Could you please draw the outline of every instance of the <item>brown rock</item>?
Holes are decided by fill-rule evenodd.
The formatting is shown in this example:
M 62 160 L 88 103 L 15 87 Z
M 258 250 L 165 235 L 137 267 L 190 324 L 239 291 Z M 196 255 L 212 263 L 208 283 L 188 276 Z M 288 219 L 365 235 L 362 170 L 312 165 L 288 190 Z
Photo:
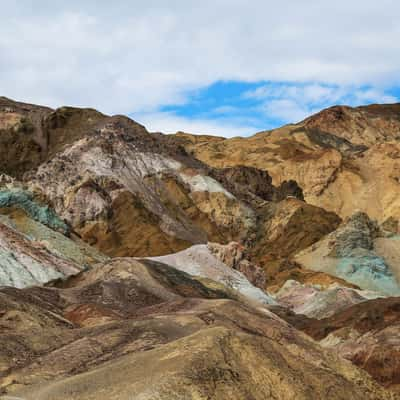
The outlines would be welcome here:
M 328 318 L 318 320 L 309 320 L 306 324 L 294 319 L 290 321 L 314 338 L 320 341 L 325 347 L 332 348 L 344 357 L 350 360 L 356 365 L 364 369 L 379 382 L 385 386 L 397 390 L 400 386 L 399 364 L 400 328 L 400 298 L 388 298 L 371 300 L 354 305 Z
M 232 242 L 226 245 L 222 245 L 217 243 L 208 243 L 208 247 L 215 256 L 228 266 L 242 272 L 243 274 L 253 285 L 263 289 L 266 287 L 267 279 L 265 271 L 259 266 L 249 261 L 246 254 L 247 252 L 245 247 L 236 242 Z

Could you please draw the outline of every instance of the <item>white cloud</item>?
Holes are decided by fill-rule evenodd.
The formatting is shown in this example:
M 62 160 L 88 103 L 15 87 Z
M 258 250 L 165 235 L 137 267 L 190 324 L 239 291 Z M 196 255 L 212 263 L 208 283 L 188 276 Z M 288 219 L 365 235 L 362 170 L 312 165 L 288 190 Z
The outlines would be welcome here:
M 398 101 L 396 97 L 386 94 L 380 90 L 376 89 L 357 89 L 352 94 L 354 97 L 354 101 L 359 104 L 363 104 L 368 102 L 383 103 L 394 103 Z
M 329 85 L 316 83 L 300 84 L 287 83 L 285 84 L 268 84 L 260 86 L 255 89 L 243 93 L 244 98 L 257 100 L 261 104 L 257 107 L 261 111 L 269 118 L 286 122 L 297 122 L 318 111 L 328 106 L 336 104 L 357 105 L 374 102 L 377 103 L 392 103 L 398 101 L 395 97 L 388 95 L 381 89 L 375 89 L 342 85 Z
M 97 107 L 106 112 L 151 111 L 159 106 L 184 101 L 188 90 L 203 87 L 219 79 L 290 81 L 294 82 L 315 81 L 345 85 L 354 84 L 388 85 L 398 80 L 400 68 L 400 53 L 397 48 L 400 37 L 400 2 L 388 0 L 363 0 L 327 2 L 312 0 L 306 2 L 261 0 L 247 1 L 207 0 L 197 3 L 174 0 L 168 1 L 84 1 L 71 0 L 67 2 L 22 0 L 17 2 L 10 1 L 2 3 L 2 22 L 0 26 L 0 92 L 8 96 L 57 106 L 61 104 L 88 105 Z M 310 97 L 324 95 L 313 92 Z
M 65 2 L 54 0 L 21 0 L 3 2 L 0 29 L 0 95 L 56 107 L 64 104 L 95 107 L 106 113 L 140 113 L 147 116 L 148 125 L 164 130 L 189 130 L 213 133 L 218 128 L 220 134 L 230 135 L 231 130 L 243 135 L 251 127 L 247 123 L 185 119 L 157 112 L 161 105 L 185 103 L 190 92 L 220 80 L 288 82 L 293 84 L 277 88 L 265 87 L 253 95 L 265 100 L 262 110 L 273 117 L 290 120 L 300 119 L 323 104 L 334 103 L 346 98 L 349 91 L 353 91 L 352 99 L 358 102 L 394 100 L 384 94 L 384 88 L 399 83 L 400 55 L 398 48 L 400 37 L 400 2 L 392 0 L 338 0 L 334 2 L 309 1 L 235 0 L 204 0 L 200 2 L 173 0 L 124 1 L 72 0 Z M 375 89 L 358 89 L 367 86 Z
M 291 99 L 278 99 L 265 102 L 262 108 L 265 114 L 271 118 L 280 120 L 284 121 L 297 122 L 303 119 L 311 113 L 308 110 L 305 105 L 300 104 L 296 102 Z
M 228 105 L 222 105 L 213 109 L 212 112 L 216 114 L 220 114 L 222 115 L 227 114 L 231 114 L 236 112 L 240 112 L 240 108 L 234 106 Z
M 173 113 L 161 112 L 152 112 L 150 113 L 141 113 L 133 115 L 133 118 L 137 121 L 146 126 L 147 129 L 152 132 L 175 133 L 178 131 L 189 133 L 228 137 L 243 136 L 248 136 L 261 129 L 255 125 L 244 125 L 239 122 L 235 125 L 234 121 L 191 118 L 177 116 Z

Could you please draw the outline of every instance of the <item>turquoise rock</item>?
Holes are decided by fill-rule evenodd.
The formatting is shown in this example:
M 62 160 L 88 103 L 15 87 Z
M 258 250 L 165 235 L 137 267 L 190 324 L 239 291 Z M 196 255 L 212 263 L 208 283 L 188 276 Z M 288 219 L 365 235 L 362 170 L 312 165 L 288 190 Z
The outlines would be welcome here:
M 23 210 L 33 219 L 49 227 L 50 228 L 68 235 L 70 231 L 68 225 L 47 205 L 42 205 L 34 201 L 33 194 L 27 191 L 19 189 L 9 189 L 5 190 L 0 190 L 0 208 L 5 207 L 16 207 Z
M 341 278 L 358 286 L 383 293 L 387 295 L 400 295 L 400 289 L 396 280 L 389 266 L 385 263 L 384 259 L 375 254 L 372 251 L 368 254 L 351 256 L 340 258 L 336 268 L 336 275 Z

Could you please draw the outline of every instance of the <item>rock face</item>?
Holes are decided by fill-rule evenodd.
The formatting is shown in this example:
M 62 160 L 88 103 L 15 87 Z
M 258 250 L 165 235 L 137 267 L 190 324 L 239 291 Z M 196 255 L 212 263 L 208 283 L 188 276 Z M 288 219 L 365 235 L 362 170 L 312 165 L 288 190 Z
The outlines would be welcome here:
M 248 297 L 266 304 L 275 304 L 275 301 L 262 290 L 253 286 L 240 271 L 232 268 L 232 267 L 239 264 L 241 260 L 236 263 L 225 254 L 219 249 L 217 255 L 215 246 L 197 245 L 177 253 L 158 257 L 150 258 L 152 260 L 164 263 L 194 276 L 198 276 L 211 279 L 221 283 L 226 286 L 236 290 Z M 251 268 L 246 262 L 248 269 Z
M 53 111 L 49 108 L 16 102 L 0 96 L 0 172 L 20 176 L 26 171 L 39 165 L 42 160 L 41 150 L 45 135 L 42 128 L 42 120 Z
M 298 314 L 302 314 L 312 318 L 320 319 L 329 317 L 355 304 L 382 296 L 375 292 L 366 291 L 340 286 L 336 283 L 331 285 L 327 288 L 323 288 L 319 285 L 303 284 L 293 280 L 288 280 L 274 296 L 279 304 L 288 308 Z
M 13 101 L 4 97 L 0 97 L 0 132 L 1 148 L 0 167 L 1 171 L 13 176 L 22 177 L 23 173 L 36 167 L 53 156 L 65 146 L 72 143 L 102 120 L 107 117 L 93 109 L 80 109 L 69 107 L 63 107 L 56 110 L 46 107 Z
M 289 198 L 280 202 L 267 204 L 258 210 L 259 216 L 257 229 L 254 237 L 249 237 L 247 242 L 251 259 L 265 269 L 267 276 L 267 285 L 270 286 L 278 284 L 283 284 L 279 274 L 284 273 L 293 268 L 293 263 L 288 260 L 301 250 L 306 248 L 317 241 L 336 228 L 340 224 L 340 219 L 336 214 L 328 212 L 320 208 L 308 204 L 294 198 Z M 289 276 L 285 275 L 285 279 L 289 279 Z M 300 274 L 303 271 L 298 270 Z
M 322 111 L 308 118 L 304 121 L 305 125 L 310 128 L 315 128 L 323 132 L 328 132 L 338 137 L 346 140 L 354 145 L 368 146 L 385 141 L 398 140 L 400 137 L 400 104 L 388 104 L 386 105 L 373 105 L 354 108 L 343 106 L 335 106 Z
M 162 139 L 141 131 L 137 132 L 136 123 L 121 117 L 109 118 L 85 137 L 75 142 L 38 169 L 37 173 L 25 177 L 33 189 L 44 192 L 56 210 L 84 239 L 109 255 L 115 256 L 163 254 L 182 249 L 194 243 L 203 243 L 210 239 L 218 240 L 237 239 L 246 234 L 254 223 L 255 215 L 252 210 L 206 173 L 200 164 L 175 148 L 164 146 Z
M 288 197 L 292 197 L 304 200 L 303 192 L 296 182 L 292 180 L 282 182 L 279 187 L 274 187 L 272 183 L 272 179 L 268 172 L 263 170 L 252 167 L 240 166 L 213 170 L 211 172 L 215 178 L 221 182 L 229 191 L 245 201 L 252 203 L 258 198 L 267 201 L 281 201 Z
M 65 277 L 76 274 L 88 267 L 107 258 L 83 242 L 69 231 L 69 227 L 60 219 L 52 209 L 36 200 L 32 193 L 27 192 L 16 186 L 8 184 L 7 188 L 0 188 L 0 286 L 12 286 L 20 288 L 37 284 L 45 283 L 51 280 Z
M 245 247 L 236 242 L 232 242 L 227 245 L 223 245 L 216 243 L 208 243 L 208 248 L 212 254 L 229 267 L 239 271 L 253 284 L 258 287 L 263 289 L 266 287 L 267 277 L 264 269 L 248 260 L 247 255 L 247 251 Z
M 390 242 L 397 247 L 397 237 L 385 237 L 384 233 L 380 232 L 378 225 L 363 213 L 357 213 L 351 217 L 335 231 L 331 233 L 319 242 L 296 255 L 295 260 L 307 268 L 322 271 L 339 277 L 355 284 L 362 288 L 380 292 L 387 295 L 400 295 L 400 289 L 398 278 L 398 267 L 385 259 L 385 243 Z M 375 250 L 375 241 L 380 237 L 380 251 Z
M 378 105 L 354 108 L 339 106 L 325 110 L 295 125 L 288 125 L 272 131 L 262 132 L 249 138 L 211 139 L 207 137 L 192 139 L 190 135 L 177 135 L 176 140 L 199 159 L 212 166 L 222 168 L 240 166 L 254 167 L 268 171 L 275 185 L 279 185 L 284 181 L 295 180 L 303 190 L 304 196 L 307 202 L 335 212 L 343 218 L 349 217 L 357 211 L 364 211 L 371 217 L 382 222 L 391 217 L 400 218 L 399 200 L 400 188 L 398 181 L 399 170 L 400 104 Z
M 64 234 L 69 234 L 69 228 L 67 224 L 59 218 L 53 210 L 46 205 L 42 205 L 35 201 L 33 194 L 23 190 L 15 188 L 0 190 L 0 209 L 15 208 L 21 209 L 23 211 L 32 219 L 54 230 L 59 231 Z
M 0 349 L 1 387 L 5 395 L 37 400 L 54 399 L 129 399 L 133 398 L 186 399 L 264 399 L 268 398 L 291 399 L 349 399 L 395 399 L 394 395 L 375 384 L 368 375 L 330 352 L 323 349 L 270 312 L 260 306 L 255 307 L 243 302 L 227 289 L 215 287 L 159 263 L 143 263 L 127 259 L 119 259 L 84 273 L 64 283 L 62 288 L 53 287 L 18 290 L 10 288 L 0 289 L 0 298 L 2 313 L 0 317 L 2 345 Z

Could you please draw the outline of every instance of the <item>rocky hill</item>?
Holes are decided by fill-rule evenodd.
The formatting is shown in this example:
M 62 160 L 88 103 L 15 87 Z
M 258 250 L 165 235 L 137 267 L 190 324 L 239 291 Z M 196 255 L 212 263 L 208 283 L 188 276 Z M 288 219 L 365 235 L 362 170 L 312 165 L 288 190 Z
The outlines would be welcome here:
M 357 211 L 367 212 L 369 216 L 382 222 L 392 217 L 397 220 L 400 216 L 399 202 L 399 174 L 400 104 L 377 105 L 355 108 L 338 106 L 327 109 L 295 125 L 288 125 L 271 131 L 261 132 L 249 138 L 217 139 L 207 140 L 207 138 L 192 140 L 191 135 L 179 133 L 174 139 L 200 160 L 215 167 L 228 167 L 240 165 L 255 167 L 268 171 L 276 186 L 286 180 L 295 180 L 303 190 L 307 202 L 335 212 L 344 219 Z
M 57 286 L 19 290 L 7 288 L 0 291 L 0 298 L 3 314 L 0 324 L 3 333 L 0 355 L 2 374 L 8 375 L 1 384 L 5 390 L 15 396 L 31 399 L 95 399 L 170 398 L 261 399 L 275 398 L 286 399 L 332 398 L 339 399 L 391 399 L 392 395 L 381 388 L 366 374 L 331 352 L 325 350 L 260 305 L 250 304 L 222 286 L 206 281 L 195 279 L 164 264 L 120 259 L 97 267 Z
M 399 381 L 397 304 L 400 294 L 399 199 L 400 105 L 377 105 L 355 108 L 338 106 L 325 110 L 301 122 L 245 138 L 228 139 L 182 133 L 171 135 L 148 132 L 145 127 L 124 116 L 107 116 L 95 110 L 64 107 L 57 109 L 21 103 L 0 97 L 0 341 L 0 398 L 44 399 L 261 399 L 400 399 Z

